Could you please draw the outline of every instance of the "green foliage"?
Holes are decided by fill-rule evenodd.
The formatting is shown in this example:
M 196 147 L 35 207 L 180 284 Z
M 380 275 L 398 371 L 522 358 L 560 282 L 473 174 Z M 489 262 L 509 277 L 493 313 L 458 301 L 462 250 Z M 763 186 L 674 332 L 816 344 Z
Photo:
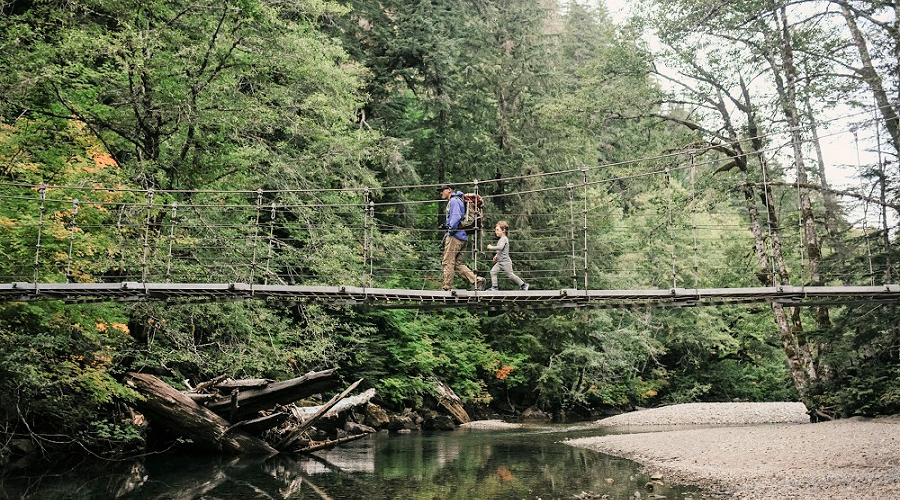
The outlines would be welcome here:
M 123 447 L 127 448 L 140 449 L 143 443 L 145 436 L 142 428 L 130 422 L 112 422 L 104 420 L 89 422 L 86 429 L 79 434 L 79 438 L 92 448 L 97 449 L 117 450 Z
M 589 408 L 599 406 L 620 406 L 646 401 L 667 384 L 665 370 L 654 367 L 647 369 L 647 358 L 661 355 L 664 349 L 660 342 L 647 334 L 650 330 L 637 329 L 627 322 L 619 323 L 623 315 L 598 312 L 565 314 L 538 314 L 508 313 L 486 319 L 485 325 L 493 342 L 503 354 L 501 365 L 511 367 L 501 384 L 494 384 L 526 406 L 536 404 L 547 409 L 568 408 Z
M 186 378 L 196 383 L 224 374 L 234 377 L 264 377 L 276 379 L 290 378 L 306 372 L 339 364 L 349 354 L 337 342 L 339 334 L 352 328 L 348 323 L 320 308 L 296 304 L 293 308 L 256 303 L 217 304 L 164 307 L 157 304 L 148 303 L 135 307 L 131 312 L 134 334 L 145 346 L 137 354 L 134 362 L 137 367 L 169 367 L 177 386 Z
M 812 398 L 824 409 L 842 417 L 890 415 L 900 413 L 900 377 L 900 352 L 897 347 L 900 343 L 900 331 L 897 327 L 899 317 L 897 308 L 893 306 L 876 306 L 866 305 L 842 309 L 834 316 L 834 327 L 815 333 L 816 339 L 827 342 L 829 350 L 825 355 L 824 362 L 835 370 L 830 380 L 811 388 Z
M 369 318 L 377 323 L 377 327 L 367 338 L 360 341 L 353 350 L 355 358 L 348 360 L 347 369 L 358 376 L 363 377 L 376 387 L 380 397 L 395 404 L 412 403 L 421 404 L 424 397 L 435 395 L 435 383 L 439 381 L 449 385 L 464 402 L 486 401 L 485 380 L 487 374 L 492 374 L 499 355 L 491 349 L 479 332 L 479 322 L 477 318 L 464 313 L 450 313 L 443 315 L 404 311 L 392 311 L 370 315 Z
M 14 432 L 71 436 L 74 442 L 93 448 L 98 444 L 90 433 L 84 435 L 81 430 L 91 428 L 98 415 L 106 413 L 116 418 L 107 422 L 108 427 L 132 436 L 136 431 L 123 421 L 117 410 L 119 403 L 133 401 L 138 395 L 119 381 L 133 353 L 133 343 L 130 337 L 124 308 L 118 305 L 66 306 L 56 302 L 13 303 L 0 306 L 0 383 L 3 417 Z M 122 443 L 132 446 L 140 444 L 130 438 Z M 117 448 L 100 446 L 107 450 Z
M 15 68 L 0 79 L 7 117 L 22 113 L 76 118 L 93 131 L 120 165 L 129 165 L 129 175 L 146 187 L 200 187 L 248 186 L 283 183 L 281 187 L 326 186 L 334 182 L 367 180 L 365 170 L 357 167 L 358 155 L 369 148 L 371 133 L 347 134 L 362 98 L 357 92 L 361 73 L 337 44 L 317 30 L 317 19 L 347 12 L 338 4 L 316 0 L 285 3 L 262 0 L 207 8 L 188 2 L 118 2 L 92 1 L 81 4 L 33 3 L 13 16 L 3 16 L 3 67 Z

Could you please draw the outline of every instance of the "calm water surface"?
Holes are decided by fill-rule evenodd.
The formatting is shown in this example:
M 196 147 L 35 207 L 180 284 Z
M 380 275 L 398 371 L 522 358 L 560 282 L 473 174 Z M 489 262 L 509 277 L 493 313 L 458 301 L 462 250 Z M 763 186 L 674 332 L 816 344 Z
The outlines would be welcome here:
M 649 480 L 635 463 L 559 443 L 564 439 L 597 435 L 599 431 L 559 426 L 540 426 L 500 431 L 458 429 L 453 432 L 424 432 L 401 435 L 377 434 L 313 456 L 278 456 L 266 459 L 228 458 L 203 456 L 159 455 L 128 463 L 83 464 L 62 469 L 32 471 L 4 478 L 0 486 L 0 498 L 57 499 L 252 499 L 375 500 L 387 499 L 442 500 L 573 499 L 584 491 L 611 499 L 635 499 L 635 492 L 640 492 L 640 498 L 699 498 L 697 489 L 658 484 L 651 493 L 644 487 Z

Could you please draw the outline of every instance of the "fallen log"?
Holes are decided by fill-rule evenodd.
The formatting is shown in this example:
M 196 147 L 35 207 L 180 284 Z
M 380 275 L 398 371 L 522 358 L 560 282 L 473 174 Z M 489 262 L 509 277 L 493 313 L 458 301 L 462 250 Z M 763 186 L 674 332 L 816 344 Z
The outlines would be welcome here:
M 238 429 L 229 430 L 230 423 L 220 416 L 201 406 L 185 395 L 153 375 L 130 372 L 126 376 L 126 383 L 144 396 L 144 400 L 136 402 L 136 406 L 153 420 L 191 440 L 200 447 L 212 450 L 250 454 L 274 454 L 278 452 L 263 440 L 247 434 Z
M 205 394 L 190 392 L 183 394 L 190 399 L 198 403 L 203 403 L 215 399 L 217 396 L 214 394 Z
M 334 368 L 317 372 L 311 372 L 299 377 L 285 381 L 272 383 L 262 388 L 242 390 L 236 397 L 233 405 L 231 396 L 221 396 L 207 404 L 207 408 L 220 415 L 229 415 L 232 420 L 254 417 L 256 412 L 273 407 L 277 404 L 288 404 L 315 394 L 332 390 L 338 386 L 338 382 Z
M 230 389 L 237 388 L 244 389 L 265 387 L 274 381 L 270 379 L 226 379 L 215 384 L 214 385 L 215 388 L 224 389 Z
M 338 415 L 343 412 L 367 403 L 377 394 L 374 388 L 370 388 L 364 392 L 355 396 L 347 397 L 341 400 L 335 404 L 322 415 L 323 418 L 326 418 Z M 305 421 L 311 415 L 319 412 L 323 406 L 303 407 L 295 407 L 291 409 L 294 416 Z
M 284 450 L 291 446 L 298 438 L 329 410 L 331 409 L 357 387 L 363 380 L 359 379 L 341 393 L 333 397 L 329 402 L 322 406 L 311 416 L 302 422 L 300 426 L 292 431 L 279 442 L 276 446 L 279 450 Z
M 214 378 L 198 384 L 191 392 L 199 392 L 209 387 L 214 385 L 223 380 L 227 378 L 227 375 L 223 374 Z
M 248 433 L 255 435 L 259 435 L 269 429 L 276 427 L 286 421 L 291 414 L 279 411 L 268 415 L 252 419 L 240 421 L 230 426 L 228 430 L 239 428 Z
M 450 387 L 437 380 L 436 385 L 438 403 L 442 406 L 461 424 L 468 423 L 471 419 L 463 407 L 461 400 Z
M 371 435 L 368 433 L 347 436 L 340 438 L 317 443 L 307 447 L 296 450 L 292 450 L 293 452 L 304 453 L 308 453 L 333 447 L 344 443 L 353 441 Z

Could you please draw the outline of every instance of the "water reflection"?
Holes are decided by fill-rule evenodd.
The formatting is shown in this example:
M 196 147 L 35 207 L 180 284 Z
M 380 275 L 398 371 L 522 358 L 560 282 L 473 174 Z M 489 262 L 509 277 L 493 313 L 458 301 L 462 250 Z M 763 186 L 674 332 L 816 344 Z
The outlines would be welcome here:
M 377 435 L 311 456 L 278 456 L 262 459 L 167 455 L 151 457 L 139 462 L 112 465 L 84 464 L 71 468 L 5 477 L 0 492 L 9 498 L 58 499 L 120 498 L 137 500 L 218 498 L 348 500 L 413 499 L 417 500 L 570 499 L 585 491 L 612 499 L 633 499 L 636 491 L 644 498 L 680 498 L 689 490 L 657 485 L 651 495 L 645 487 L 649 477 L 640 473 L 635 463 L 560 444 L 561 439 L 586 436 L 596 432 L 557 427 L 498 432 L 479 430 L 398 435 Z

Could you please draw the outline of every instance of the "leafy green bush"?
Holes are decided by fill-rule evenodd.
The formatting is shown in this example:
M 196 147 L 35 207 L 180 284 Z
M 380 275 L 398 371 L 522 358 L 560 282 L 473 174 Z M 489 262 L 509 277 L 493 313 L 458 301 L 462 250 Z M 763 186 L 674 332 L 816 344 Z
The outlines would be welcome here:
M 8 434 L 29 434 L 40 442 L 46 439 L 49 443 L 79 445 L 99 451 L 108 451 L 139 444 L 136 433 L 120 410 L 119 403 L 132 401 L 139 396 L 119 381 L 128 360 L 133 354 L 133 343 L 129 334 L 123 307 L 116 304 L 89 306 L 64 305 L 57 302 L 11 303 L 0 306 L 0 396 L 3 403 L 3 419 Z M 105 415 L 106 434 L 98 434 L 97 417 Z M 109 446 L 110 440 L 118 442 Z
M 835 310 L 833 314 L 834 325 L 830 328 L 813 334 L 828 347 L 824 359 L 828 367 L 828 376 L 819 384 L 810 388 L 812 397 L 819 407 L 838 416 L 845 417 L 857 415 L 867 416 L 890 415 L 900 413 L 900 326 L 900 309 L 894 305 L 861 305 L 853 307 Z

